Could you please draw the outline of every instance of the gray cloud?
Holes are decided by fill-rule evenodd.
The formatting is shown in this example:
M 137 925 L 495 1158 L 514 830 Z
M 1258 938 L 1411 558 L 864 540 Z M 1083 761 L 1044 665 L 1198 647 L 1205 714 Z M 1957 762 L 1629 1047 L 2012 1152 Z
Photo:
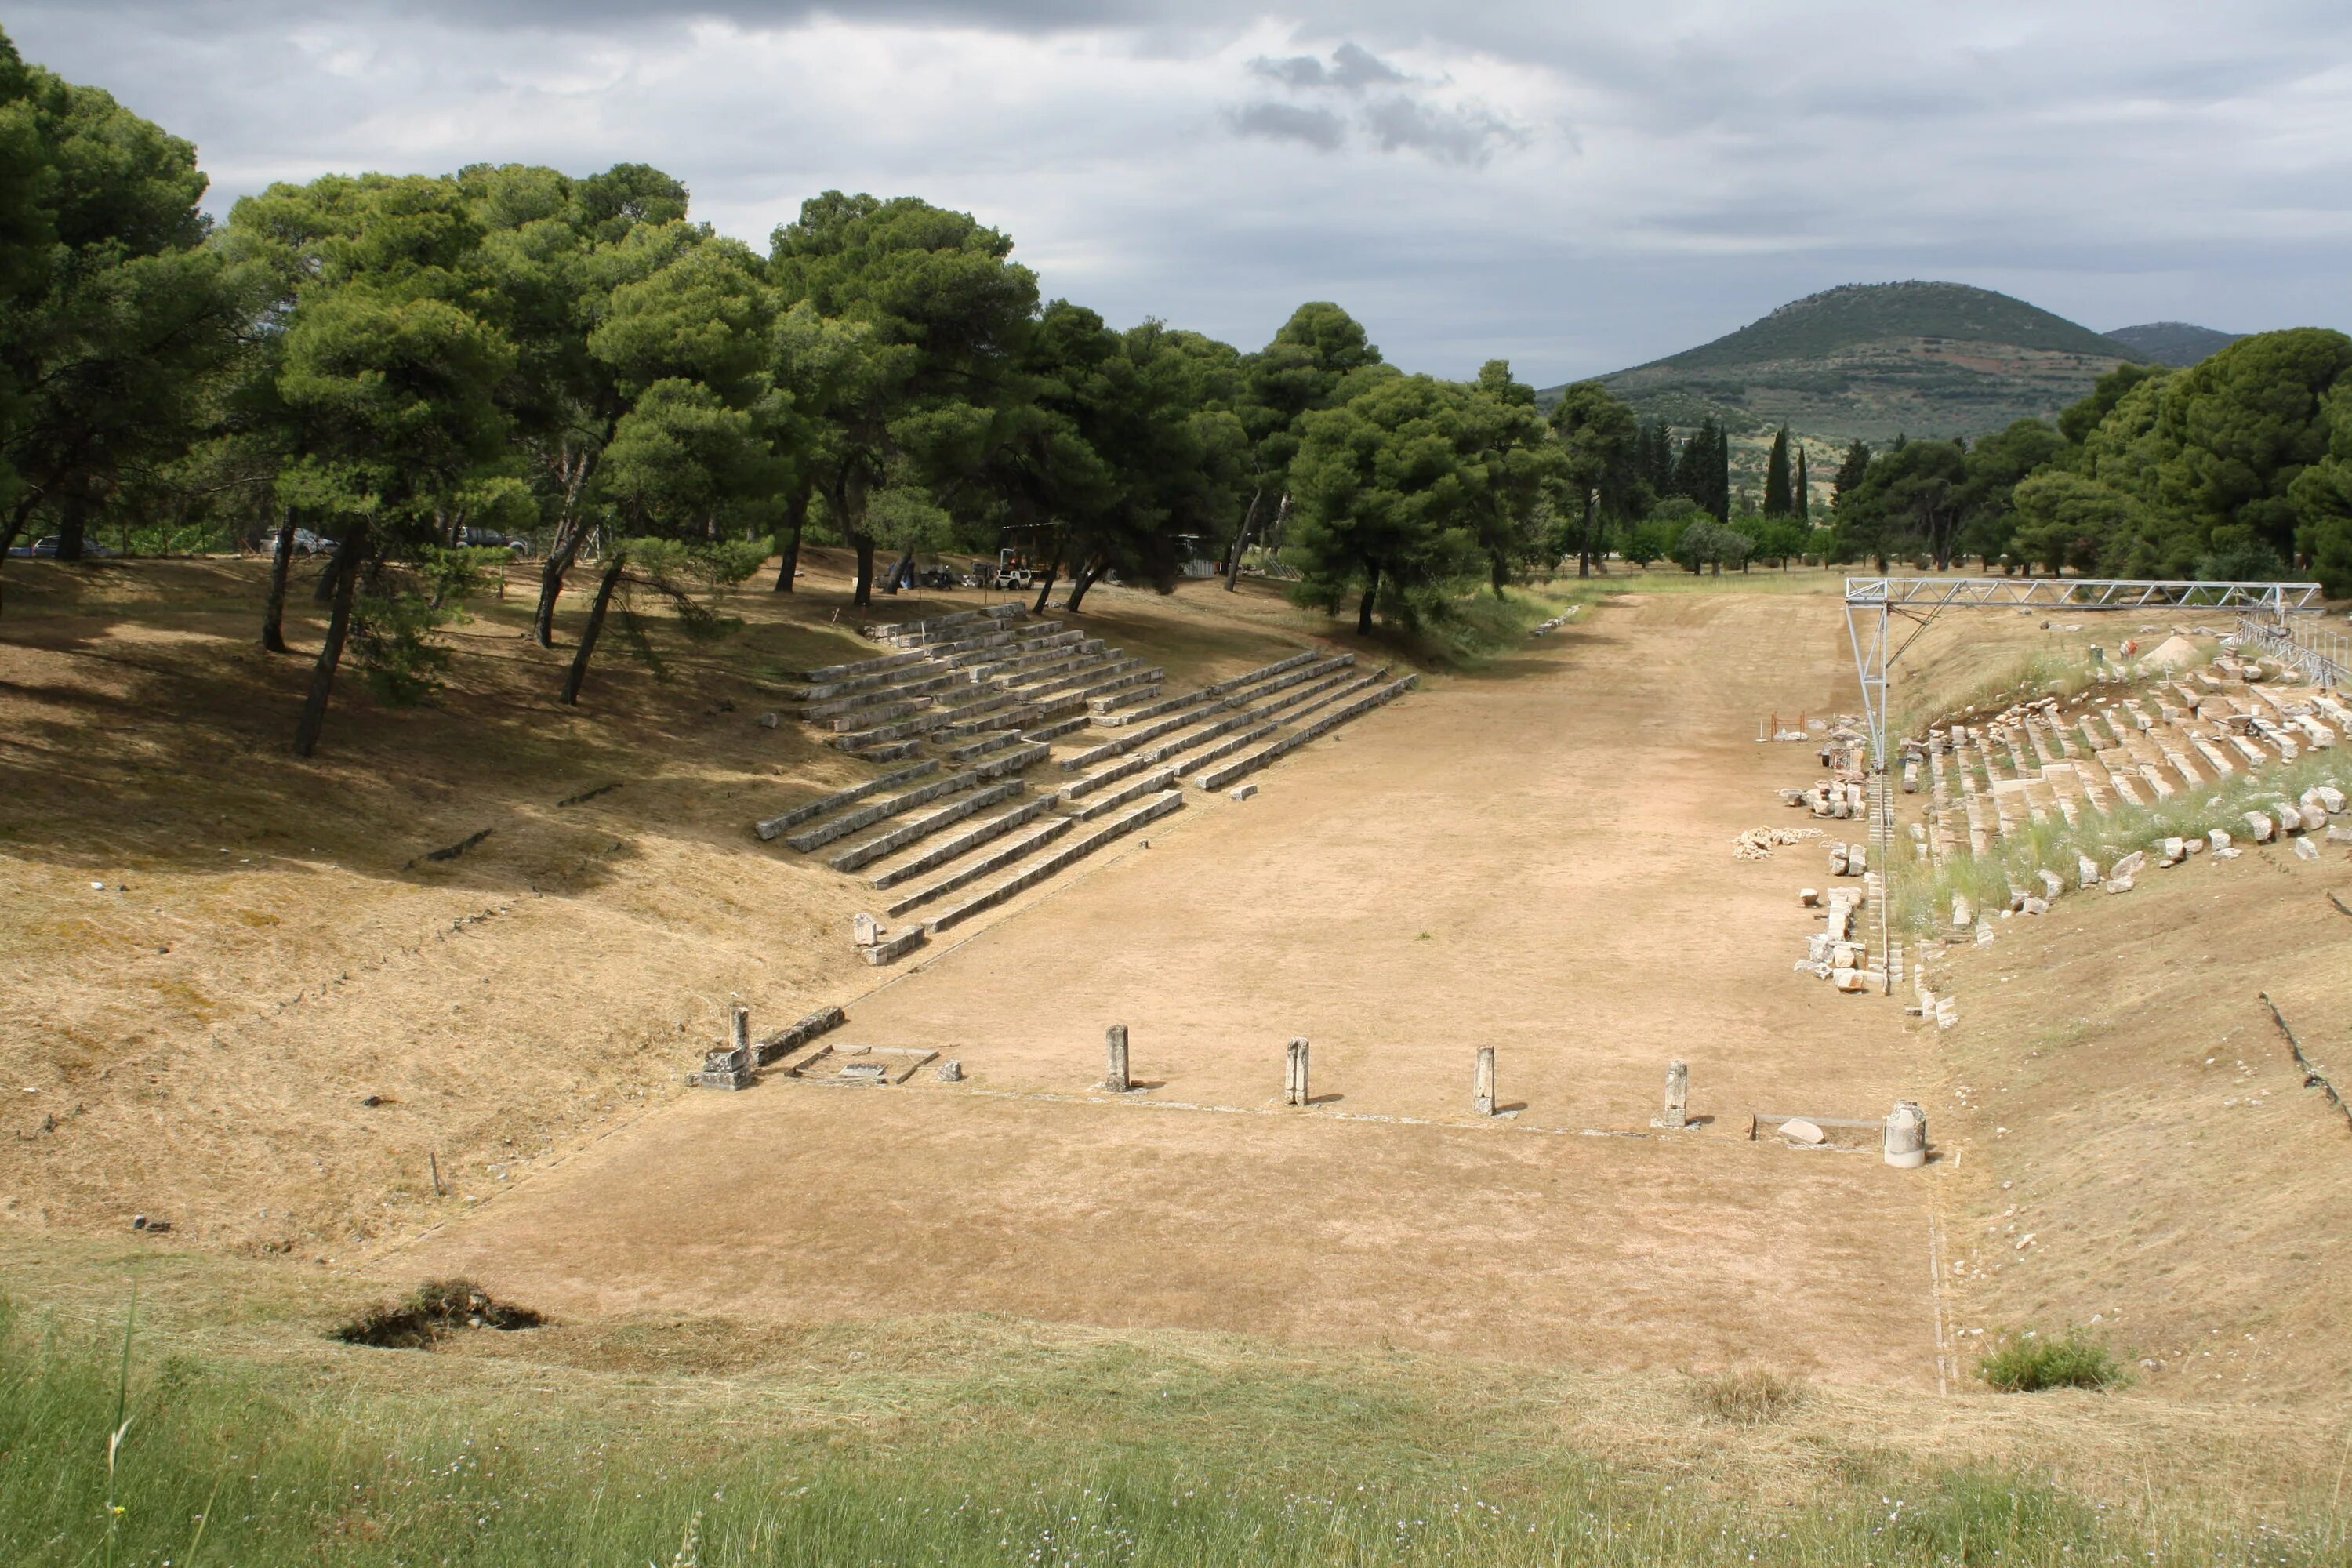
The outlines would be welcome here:
M 1334 49 L 1328 65 L 1319 57 L 1308 55 L 1274 58 L 1262 56 L 1249 62 L 1251 70 L 1294 89 L 1330 88 L 1355 93 L 1372 86 L 1406 82 L 1407 75 L 1354 42 L 1342 42 Z
M 1364 113 L 1364 123 L 1384 151 L 1416 150 L 1454 163 L 1483 163 L 1500 146 L 1525 146 L 1527 134 L 1482 108 L 1438 109 L 1398 94 L 1369 104 Z
M 1528 134 L 1479 103 L 1452 104 L 1431 100 L 1427 94 L 1445 84 L 1421 81 L 1353 41 L 1342 41 L 1332 50 L 1328 62 L 1320 56 L 1257 57 L 1247 63 L 1252 74 L 1309 96 L 1329 90 L 1360 100 L 1373 88 L 1397 89 L 1360 102 L 1345 118 L 1321 106 L 1304 109 L 1270 100 L 1256 101 L 1227 117 L 1239 134 L 1303 141 L 1328 152 L 1339 148 L 1352 127 L 1383 153 L 1412 151 L 1454 164 L 1482 164 L 1500 148 L 1527 145 Z
M 1495 354 L 1541 382 L 1647 361 L 1720 334 L 1790 299 L 1838 283 L 1930 276 L 1994 286 L 2095 326 L 2177 317 L 2243 331 L 2307 322 L 2352 327 L 2340 259 L 2352 247 L 2352 11 L 2339 0 L 2234 0 L 2225 29 L 2201 0 L 1980 0 L 1969 7 L 1876 7 L 1859 27 L 1850 0 L 1726 7 L 1699 0 L 1505 0 L 1444 6 L 1419 0 L 699 0 L 667 8 L 632 0 L 16 0 L 4 24 L 27 58 L 101 87 L 199 144 L 218 210 L 271 180 L 355 168 L 435 172 L 478 160 L 545 162 L 577 173 L 634 159 L 669 168 L 694 189 L 697 215 L 757 245 L 811 193 L 833 187 L 919 194 L 1008 229 L 1048 288 L 1129 322 L 1151 313 L 1249 345 L 1263 342 L 1300 299 L 1340 299 L 1406 367 L 1464 374 Z
M 1237 134 L 1297 142 L 1328 152 L 1338 149 L 1346 137 L 1346 122 L 1338 115 L 1323 108 L 1306 108 L 1273 101 L 1258 101 L 1229 113 L 1227 121 Z

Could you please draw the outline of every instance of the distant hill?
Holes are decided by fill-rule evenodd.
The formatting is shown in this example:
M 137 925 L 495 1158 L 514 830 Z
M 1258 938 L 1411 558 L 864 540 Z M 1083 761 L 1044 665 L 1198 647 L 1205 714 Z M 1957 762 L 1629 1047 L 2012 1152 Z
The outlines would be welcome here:
M 2183 367 L 2193 364 L 2231 343 L 2241 335 L 2184 322 L 2165 321 L 2118 329 L 2104 334 L 2109 339 L 2124 345 L 2131 357 L 2140 362 Z
M 1711 415 L 1738 435 L 1759 436 L 1785 423 L 1826 450 L 1857 437 L 1881 444 L 1901 432 L 1916 437 L 1972 436 L 1997 430 L 2019 417 L 2050 417 L 2088 392 L 2098 376 L 2128 357 L 2123 344 L 2072 321 L 1998 292 L 1955 283 L 1915 282 L 1843 286 L 1796 300 L 1722 338 L 1677 354 L 1600 378 L 1643 416 L 1686 427 Z

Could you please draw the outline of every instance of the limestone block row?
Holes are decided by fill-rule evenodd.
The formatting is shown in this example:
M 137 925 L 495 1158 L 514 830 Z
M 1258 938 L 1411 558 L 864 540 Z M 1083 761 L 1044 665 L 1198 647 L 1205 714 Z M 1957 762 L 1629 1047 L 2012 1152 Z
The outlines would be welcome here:
M 887 964 L 922 945 L 928 940 L 928 931 L 919 924 L 859 950 L 867 965 L 879 966 Z
M 809 669 L 802 672 L 801 679 L 812 687 L 842 681 L 901 668 L 922 662 L 930 657 L 919 649 L 881 655 L 872 658 Z
M 1095 681 L 1139 668 L 1144 662 L 1139 658 L 1124 655 L 1114 658 L 1098 658 L 1079 661 L 1070 669 L 1034 679 L 1026 679 L 1008 685 L 1006 689 L 1027 698 L 1034 698 L 1087 686 Z
M 1097 638 L 1076 645 L 1052 648 L 1044 656 L 996 665 L 977 666 L 968 672 L 975 684 L 996 679 L 1010 685 L 1040 680 L 1100 663 L 1108 652 L 1108 646 Z
M 1087 805 L 1075 813 L 1079 821 L 1087 821 L 1105 815 L 1146 795 L 1178 787 L 1178 782 L 1172 769 L 1163 769 L 1135 780 L 1113 793 Z
M 1394 699 L 1417 684 L 1417 676 L 1409 675 L 1401 680 L 1386 685 L 1330 711 L 1308 725 L 1260 749 L 1201 774 L 1197 782 L 1203 790 L 1219 790 L 1339 726 Z
M 1024 742 L 1000 754 L 991 756 L 974 764 L 971 771 L 973 776 L 982 779 L 1003 778 L 1024 771 L 1050 753 L 1050 748 L 1043 743 Z
M 984 738 L 947 751 L 946 755 L 951 762 L 963 763 L 1013 744 L 1023 738 L 1016 731 L 1003 731 L 991 733 Z
M 1129 707 L 1125 704 L 1138 701 L 1139 694 L 1131 693 L 1097 700 L 1089 705 L 1094 709 L 1092 722 L 1109 729 L 1224 705 L 1215 694 L 1200 689 L 1190 693 L 1161 697 Z
M 1160 759 L 1152 752 L 1144 752 L 1130 755 L 1107 767 L 1070 782 L 1064 792 L 1072 799 L 1076 800 L 1123 779 L 1129 778 L 1155 765 Z
M 1028 857 L 1035 850 L 1070 832 L 1076 826 L 1074 817 L 1050 816 L 1038 823 L 1034 829 L 960 867 L 946 876 L 907 893 L 887 907 L 887 912 L 894 917 L 965 886 Z M 1047 802 L 1056 797 L 1040 797 Z
M 941 728 L 940 736 L 958 739 L 1010 729 L 1018 729 L 1034 721 L 1044 710 L 1039 705 L 1027 703 L 1000 707 L 992 703 L 976 717 L 960 718 Z
M 891 799 L 858 807 L 843 816 L 786 837 L 787 846 L 805 854 L 856 831 L 980 783 L 982 776 L 976 771 L 967 771 L 940 777 Z
M 1103 645 L 1077 629 L 1059 629 L 1055 623 L 1045 623 L 1036 627 L 1016 629 L 1015 640 L 1010 647 L 961 652 L 940 659 L 944 668 L 977 684 L 1004 674 L 1101 650 Z
M 1250 725 L 1237 733 L 1230 734 L 1179 765 L 1176 771 L 1181 778 L 1219 762 L 1275 733 L 1281 728 L 1280 722 L 1269 721 Z M 1235 716 L 1245 723 L 1255 715 L 1244 714 Z
M 871 626 L 865 633 L 872 639 L 902 647 L 915 647 L 959 638 L 975 628 L 996 626 L 1024 616 L 1025 607 L 1016 602 L 978 609 L 962 610 L 932 618 Z
M 1212 684 L 1202 689 L 1208 695 L 1223 696 L 1255 685 L 1270 678 L 1314 662 L 1326 656 L 1318 651 L 1310 650 L 1290 656 L 1257 668 Z
M 1050 794 L 1028 797 L 1012 809 L 987 819 L 875 876 L 868 884 L 878 891 L 899 885 L 953 860 L 1030 822 L 1061 802 L 1059 795 Z
M 933 710 L 919 715 L 835 738 L 832 744 L 845 751 L 862 752 L 875 746 L 927 733 L 953 722 L 956 717 L 951 710 Z
M 837 733 L 871 730 L 919 712 L 931 706 L 931 698 L 920 697 L 909 700 L 894 700 L 883 705 L 847 713 L 824 721 L 831 730 Z
M 880 686 L 863 691 L 801 706 L 796 716 L 806 721 L 829 720 L 926 696 L 951 685 L 952 676 L 918 665 L 916 679 Z M 854 727 L 835 723 L 835 729 Z
M 887 773 L 810 801 L 757 823 L 754 830 L 761 840 L 772 840 L 786 829 L 880 792 L 935 773 L 940 765 L 935 761 L 927 761 Z
M 1124 835 L 1181 808 L 1184 800 L 1180 791 L 1171 791 L 1147 805 L 1093 830 L 1075 842 L 1024 868 L 1018 875 L 966 902 L 941 913 L 929 922 L 929 930 L 936 934 L 1000 904 L 1064 869 L 1079 859 Z
M 1164 679 L 1164 670 L 1154 668 L 1135 670 L 1080 688 L 1076 695 L 1087 700 L 1106 693 L 1139 686 L 1156 686 Z
M 853 871 L 1020 793 L 1024 785 L 1015 779 L 989 785 L 832 857 L 828 862 L 835 870 Z
M 1061 760 L 1060 766 L 1066 771 L 1077 771 L 1097 763 L 1124 755 L 1147 744 L 1150 742 L 1199 722 L 1201 716 L 1193 713 L 1179 713 L 1153 721 L 1114 739 L 1088 748 Z
M 1346 668 L 1320 677 L 1282 697 L 1279 700 L 1256 706 L 1253 710 L 1259 716 L 1267 718 L 1287 713 L 1286 722 L 1291 722 L 1334 700 L 1340 699 L 1375 684 L 1386 675 L 1386 666 L 1362 676 Z
M 1083 714 L 1076 717 L 1066 719 L 1022 732 L 1022 738 L 1027 741 L 1043 742 L 1064 737 L 1087 728 L 1090 721 Z

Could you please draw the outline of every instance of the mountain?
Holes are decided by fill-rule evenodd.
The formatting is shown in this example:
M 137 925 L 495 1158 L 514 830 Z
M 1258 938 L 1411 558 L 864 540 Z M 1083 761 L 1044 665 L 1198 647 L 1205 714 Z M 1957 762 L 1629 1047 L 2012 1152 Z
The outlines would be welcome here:
M 1974 436 L 2000 429 L 2019 417 L 2051 417 L 2089 391 L 2098 376 L 2129 357 L 2120 343 L 2072 321 L 1998 292 L 1955 283 L 1912 281 L 1840 287 L 1786 304 L 1738 331 L 1685 352 L 1600 378 L 1643 416 L 1688 427 L 1710 414 L 1737 435 L 1759 436 L 1786 423 L 1826 451 L 1858 437 L 1880 445 L 1901 432 L 1915 437 Z
M 2182 367 L 2193 364 L 2238 339 L 2239 335 L 2184 322 L 2166 321 L 2118 329 L 2104 335 L 2124 345 L 2131 357 L 2139 362 Z

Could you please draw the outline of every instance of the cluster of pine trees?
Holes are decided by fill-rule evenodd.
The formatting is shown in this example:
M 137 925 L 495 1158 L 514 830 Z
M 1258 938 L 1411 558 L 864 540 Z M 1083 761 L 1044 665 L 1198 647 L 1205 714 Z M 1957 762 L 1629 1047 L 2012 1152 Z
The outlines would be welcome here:
M 2296 329 L 2244 337 L 2189 369 L 2121 365 L 2052 425 L 2027 419 L 1978 441 L 1898 441 L 1882 455 L 1857 445 L 1839 476 L 1832 556 L 1853 561 L 1916 557 L 1942 569 L 1972 556 L 1987 570 L 2073 572 L 2114 577 L 2273 580 L 2308 574 L 2332 595 L 2352 595 L 2352 338 L 2326 329 Z

